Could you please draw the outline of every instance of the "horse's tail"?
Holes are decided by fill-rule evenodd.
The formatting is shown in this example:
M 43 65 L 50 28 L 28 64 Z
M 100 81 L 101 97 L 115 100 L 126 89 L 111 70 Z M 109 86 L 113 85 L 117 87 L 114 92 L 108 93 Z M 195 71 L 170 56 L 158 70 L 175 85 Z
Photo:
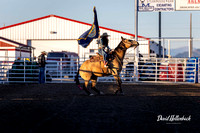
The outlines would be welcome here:
M 79 75 L 79 69 L 76 75 L 74 80 L 76 83 L 76 84 L 80 90 L 84 89 L 80 86 Z

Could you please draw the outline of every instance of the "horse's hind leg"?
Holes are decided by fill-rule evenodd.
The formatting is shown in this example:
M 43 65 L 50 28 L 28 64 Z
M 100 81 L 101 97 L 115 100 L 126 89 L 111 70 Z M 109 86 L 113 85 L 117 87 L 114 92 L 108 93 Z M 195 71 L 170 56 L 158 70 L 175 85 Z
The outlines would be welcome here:
M 97 81 L 97 77 L 93 75 L 91 79 L 92 84 L 91 89 L 93 90 L 98 94 L 100 94 L 100 92 L 96 87 Z
M 90 96 L 94 95 L 93 94 L 89 92 L 88 88 L 87 88 L 89 81 L 85 81 L 84 85 L 83 86 L 83 90 Z
M 95 76 L 93 76 L 91 80 L 92 84 L 92 85 L 91 89 L 95 91 L 97 94 L 101 95 L 105 94 L 103 92 L 99 91 L 96 87 L 97 81 L 97 77 Z

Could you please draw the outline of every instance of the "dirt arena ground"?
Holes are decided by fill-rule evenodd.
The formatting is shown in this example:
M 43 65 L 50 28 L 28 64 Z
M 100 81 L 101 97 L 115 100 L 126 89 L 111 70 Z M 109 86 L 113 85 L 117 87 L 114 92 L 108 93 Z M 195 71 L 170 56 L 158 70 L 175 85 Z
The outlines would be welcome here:
M 36 84 L 22 84 L 0 85 L 0 133 L 37 133 L 41 132 L 46 133 L 70 133 L 74 132 L 93 133 L 138 133 L 148 132 L 157 133 L 155 132 L 164 133 L 200 133 L 200 84 L 152 84 L 123 84 L 125 96 L 117 96 L 113 95 L 113 88 L 117 88 L 115 83 L 98 83 L 97 87 L 106 94 L 103 96 L 96 96 L 90 97 L 85 95 L 85 93 L 77 88 L 75 84 L 69 83 L 71 84 L 44 84 L 40 85 Z M 157 119 L 162 117 L 164 119 Z M 175 117 L 178 119 L 173 119 Z

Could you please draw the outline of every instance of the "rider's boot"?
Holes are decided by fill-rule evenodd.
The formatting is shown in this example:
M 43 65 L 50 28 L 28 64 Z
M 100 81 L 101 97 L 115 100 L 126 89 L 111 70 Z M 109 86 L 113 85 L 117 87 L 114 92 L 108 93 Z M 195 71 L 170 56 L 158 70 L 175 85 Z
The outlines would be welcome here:
M 107 69 L 108 65 L 107 67 L 108 62 L 104 60 L 104 67 L 106 67 Z

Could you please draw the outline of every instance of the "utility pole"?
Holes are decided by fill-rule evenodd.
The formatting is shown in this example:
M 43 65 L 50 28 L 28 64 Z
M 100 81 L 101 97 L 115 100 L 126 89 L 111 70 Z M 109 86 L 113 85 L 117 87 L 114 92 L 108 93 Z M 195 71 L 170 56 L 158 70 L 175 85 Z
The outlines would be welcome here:
M 159 57 L 161 57 L 161 12 L 159 12 Z
M 138 41 L 138 0 L 135 0 L 135 41 Z M 134 74 L 136 77 L 136 81 L 138 81 L 138 71 L 137 67 L 138 69 L 139 55 L 139 48 L 138 47 L 134 49 L 136 50 L 134 51 L 135 53 L 135 57 L 134 70 Z
M 193 44 L 192 31 L 192 12 L 190 15 L 190 35 L 189 48 L 189 57 L 190 59 L 193 55 Z
M 168 40 L 168 58 L 171 58 L 171 56 L 170 49 L 171 51 L 170 44 L 170 40 Z

